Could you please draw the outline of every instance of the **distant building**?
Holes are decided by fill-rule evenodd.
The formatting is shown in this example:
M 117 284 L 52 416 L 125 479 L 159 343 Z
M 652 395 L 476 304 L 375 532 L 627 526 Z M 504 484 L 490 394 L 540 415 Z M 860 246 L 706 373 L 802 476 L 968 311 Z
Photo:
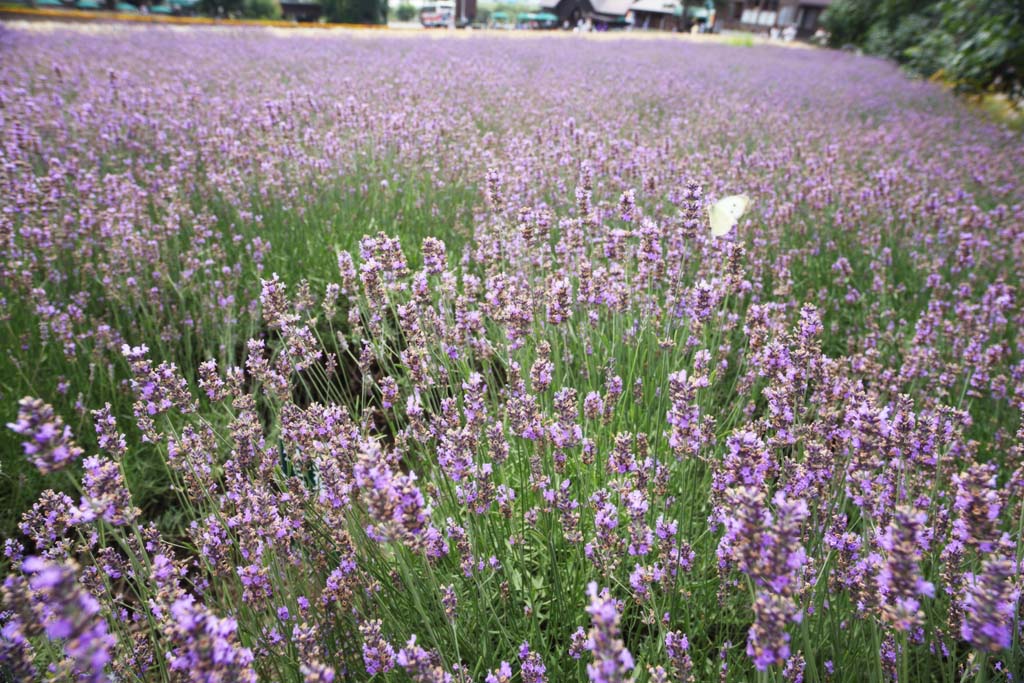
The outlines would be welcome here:
M 581 22 L 589 22 L 595 29 L 610 28 L 630 28 L 638 30 L 683 31 L 689 29 L 691 25 L 698 24 L 702 29 L 712 23 L 714 18 L 714 4 L 711 0 L 624 0 L 539 0 L 545 11 L 557 15 L 562 24 L 573 28 Z
M 625 25 L 625 16 L 635 0 L 541 0 L 540 4 L 543 10 L 558 16 L 561 22 L 568 22 L 570 27 L 576 26 L 579 22 L 590 20 L 595 26 L 606 25 Z
M 630 7 L 633 17 L 634 28 L 667 31 L 683 30 L 682 5 L 678 0 L 637 0 Z
M 799 36 L 804 37 L 811 35 L 818 29 L 822 12 L 830 5 L 832 0 L 732 0 L 727 15 L 723 17 L 725 26 L 763 32 L 769 31 L 773 27 L 781 28 L 795 27 Z
M 419 21 L 419 12 L 426 8 L 434 7 L 439 4 L 447 4 L 452 6 L 456 22 L 459 26 L 472 22 L 476 15 L 477 9 L 477 0 L 439 0 L 409 0 L 388 0 L 388 18 L 393 21 L 397 15 L 398 8 L 402 5 L 411 5 L 417 13 L 415 21 Z M 321 0 L 279 0 L 282 11 L 282 19 L 301 22 L 316 22 L 322 18 L 322 7 Z M 199 0 L 168 0 L 172 5 L 183 4 L 193 5 Z

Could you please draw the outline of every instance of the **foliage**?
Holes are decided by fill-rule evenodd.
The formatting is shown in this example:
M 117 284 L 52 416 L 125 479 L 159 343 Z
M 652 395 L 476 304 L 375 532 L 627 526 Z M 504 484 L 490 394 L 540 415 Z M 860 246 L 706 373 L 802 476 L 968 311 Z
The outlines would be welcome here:
M 243 4 L 242 13 L 244 17 L 258 19 L 270 19 L 275 20 L 281 18 L 282 14 L 280 3 L 276 0 L 244 0 Z
M 957 47 L 954 38 L 944 31 L 933 26 L 918 35 L 916 41 L 912 41 L 909 45 L 904 45 L 902 51 L 897 55 L 891 55 L 892 58 L 904 62 L 909 70 L 914 73 L 929 77 L 936 75 L 943 75 L 950 55 L 955 54 Z
M 886 57 L 902 63 L 908 62 L 908 51 L 920 43 L 923 36 L 927 36 L 937 23 L 934 13 L 928 11 L 921 13 L 914 13 L 905 15 L 894 20 L 893 24 L 882 22 L 877 22 L 872 25 L 864 39 L 864 48 L 869 53 Z
M 404 3 L 399 5 L 396 11 L 396 17 L 399 21 L 404 22 L 413 21 L 417 15 L 416 7 L 408 3 Z
M 999 91 L 1019 100 L 1024 93 L 1024 6 L 1014 0 L 886 0 L 878 4 L 867 0 L 839 0 L 828 8 L 821 21 L 830 33 L 830 44 L 836 47 L 858 45 L 869 53 L 887 57 L 903 64 L 915 72 L 927 77 L 938 74 L 964 92 Z
M 198 7 L 199 11 L 203 14 L 214 17 L 225 16 L 236 16 L 241 15 L 244 9 L 246 0 L 200 0 Z
M 966 92 L 1002 91 L 1019 100 L 1024 98 L 1024 4 L 1015 0 L 944 0 L 941 5 L 941 24 L 937 32 L 940 36 L 932 39 L 952 44 L 953 49 L 945 52 L 942 67 L 945 77 Z
M 728 45 L 736 47 L 753 47 L 754 43 L 754 37 L 752 34 L 743 32 L 733 32 L 725 38 L 725 41 Z
M 388 6 L 387 0 L 324 0 L 321 5 L 325 16 L 328 21 L 336 23 L 363 24 L 387 24 Z
M 823 25 L 830 34 L 829 44 L 835 47 L 854 45 L 865 47 L 869 52 L 899 59 L 904 49 L 913 43 L 915 30 L 920 31 L 925 23 L 925 30 L 933 25 L 932 15 L 938 0 L 883 0 L 879 3 L 872 0 L 837 0 L 828 7 L 821 19 Z
M 865 0 L 835 0 L 824 13 L 821 18 L 822 25 L 829 33 L 829 43 L 834 47 L 843 47 L 849 45 L 857 45 L 863 42 L 872 26 L 875 16 L 874 3 L 870 3 Z

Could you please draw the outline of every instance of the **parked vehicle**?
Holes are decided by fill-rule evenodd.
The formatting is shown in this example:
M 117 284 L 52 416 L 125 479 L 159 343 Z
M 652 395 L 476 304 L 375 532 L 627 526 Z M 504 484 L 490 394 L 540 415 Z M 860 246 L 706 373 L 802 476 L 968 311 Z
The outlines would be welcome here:
M 456 7 L 455 2 L 447 0 L 442 0 L 438 2 L 424 5 L 420 12 L 420 22 L 423 26 L 428 28 L 435 27 L 446 27 L 452 25 L 455 15 Z

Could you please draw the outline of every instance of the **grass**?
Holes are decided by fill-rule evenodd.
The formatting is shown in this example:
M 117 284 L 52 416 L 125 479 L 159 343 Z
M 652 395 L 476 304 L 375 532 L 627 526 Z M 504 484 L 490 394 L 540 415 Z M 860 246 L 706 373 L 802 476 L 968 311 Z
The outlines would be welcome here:
M 146 343 L 160 358 L 176 364 L 190 382 L 198 381 L 198 364 L 211 358 L 228 365 L 242 361 L 244 342 L 260 330 L 260 322 L 245 307 L 259 296 L 259 279 L 277 272 L 286 283 L 309 282 L 318 292 L 337 279 L 337 251 L 353 251 L 362 235 L 380 232 L 401 237 L 412 263 L 417 265 L 421 238 L 446 233 L 450 247 L 457 251 L 469 236 L 472 207 L 478 202 L 479 190 L 470 184 L 437 184 L 430 178 L 381 157 L 353 168 L 351 174 L 298 200 L 252 192 L 246 203 L 248 216 L 239 215 L 238 203 L 221 196 L 212 188 L 200 188 L 192 199 L 198 215 L 216 216 L 216 232 L 243 238 L 223 245 L 226 261 L 244 264 L 241 272 L 233 278 L 234 323 L 226 326 L 209 314 L 206 292 L 179 291 L 171 319 L 149 305 L 113 306 L 104 302 L 102 289 L 82 280 L 66 279 L 51 296 L 65 297 L 82 290 L 95 292 L 93 315 L 107 316 L 113 328 L 136 331 L 125 339 L 131 345 Z M 96 407 L 109 402 L 122 423 L 130 425 L 132 398 L 124 391 L 129 371 L 123 360 L 99 347 L 89 351 L 96 364 L 82 360 L 82 355 L 69 359 L 54 340 L 44 341 L 34 320 L 31 302 L 13 300 L 8 303 L 8 319 L 3 322 L 8 339 L 18 339 L 23 349 L 0 356 L 0 422 L 14 422 L 17 398 L 34 394 L 50 402 L 63 416 L 78 418 L 68 422 L 88 452 L 96 448 L 89 415 L 75 406 Z M 64 478 L 44 478 L 23 456 L 16 435 L 6 429 L 0 431 L 0 500 L 7 501 L 0 511 L 0 537 L 14 537 L 22 512 L 33 504 L 44 487 L 71 490 Z M 168 529 L 179 529 L 186 521 L 171 502 L 170 480 L 157 452 L 143 446 L 125 462 L 127 481 L 137 505 Z M 160 328 L 185 318 L 205 322 L 207 328 L 219 331 L 216 335 L 187 334 L 184 344 L 165 345 L 160 342 Z M 162 259 L 173 267 L 189 249 L 195 232 L 185 229 Z M 244 248 L 255 236 L 271 244 L 261 268 Z M 65 273 L 79 270 L 73 253 L 66 253 Z M 60 382 L 76 388 L 64 395 L 57 390 Z
M 726 37 L 724 42 L 729 46 L 738 47 L 754 47 L 754 35 L 749 33 L 739 33 L 731 33 Z
M 1024 131 L 1024 105 L 1014 102 L 1004 95 L 1000 94 L 984 94 L 966 98 L 970 102 L 995 120 L 1017 131 Z

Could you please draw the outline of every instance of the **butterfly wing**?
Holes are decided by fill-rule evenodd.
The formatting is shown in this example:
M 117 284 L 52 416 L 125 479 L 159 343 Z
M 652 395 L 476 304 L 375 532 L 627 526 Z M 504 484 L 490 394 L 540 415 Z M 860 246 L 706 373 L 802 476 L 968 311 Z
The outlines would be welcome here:
M 734 195 L 723 198 L 709 207 L 709 216 L 712 236 L 719 237 L 728 234 L 734 227 L 749 205 L 749 198 L 745 195 Z

